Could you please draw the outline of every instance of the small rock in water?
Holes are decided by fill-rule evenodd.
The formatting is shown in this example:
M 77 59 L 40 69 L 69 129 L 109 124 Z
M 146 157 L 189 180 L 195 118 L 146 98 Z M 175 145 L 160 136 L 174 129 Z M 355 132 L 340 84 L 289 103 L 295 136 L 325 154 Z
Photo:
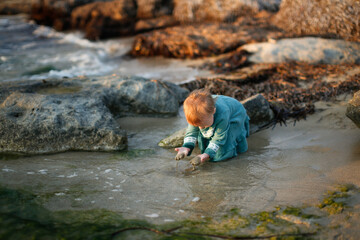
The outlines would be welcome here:
M 174 222 L 176 220 L 170 219 L 164 219 L 164 222 Z
M 197 202 L 201 199 L 199 197 L 195 197 L 192 201 L 193 202 Z
M 148 215 L 144 215 L 147 217 L 151 218 L 155 218 L 159 217 L 159 215 L 155 213 Z

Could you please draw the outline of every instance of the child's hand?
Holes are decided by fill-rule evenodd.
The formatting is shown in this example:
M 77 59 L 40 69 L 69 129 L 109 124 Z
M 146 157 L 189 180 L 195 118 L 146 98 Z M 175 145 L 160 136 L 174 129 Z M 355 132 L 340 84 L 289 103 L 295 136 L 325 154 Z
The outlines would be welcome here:
M 195 157 L 190 160 L 190 165 L 191 163 L 194 167 L 201 164 L 201 160 L 200 156 L 197 156 Z
M 206 153 L 199 155 L 190 160 L 190 164 L 192 164 L 194 166 L 201 165 L 199 164 L 203 163 L 209 159 L 211 157 L 207 154 Z
M 185 147 L 181 147 L 179 148 L 175 148 L 175 152 L 176 151 L 178 152 L 175 158 L 175 160 L 179 160 L 185 158 L 188 154 L 190 150 L 190 149 Z

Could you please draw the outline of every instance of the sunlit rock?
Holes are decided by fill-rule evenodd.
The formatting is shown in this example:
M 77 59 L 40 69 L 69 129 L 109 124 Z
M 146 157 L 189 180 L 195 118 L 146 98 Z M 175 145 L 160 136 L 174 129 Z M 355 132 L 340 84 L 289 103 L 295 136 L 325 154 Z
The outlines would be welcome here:
M 304 35 L 310 35 L 340 37 L 346 40 L 359 42 L 360 40 L 359 13 L 360 15 L 360 1 L 356 0 L 319 0 L 315 1 L 311 0 L 282 0 L 280 7 L 280 9 L 273 19 L 274 24 L 288 32 L 299 36 Z
M 311 37 L 304 37 L 306 38 L 282 39 L 277 41 L 249 44 L 242 46 L 243 49 L 253 54 L 249 57 L 249 62 L 260 63 L 277 63 L 293 61 L 300 61 L 315 64 L 360 64 L 360 44 L 353 42 L 348 42 L 343 40 L 327 39 Z
M 355 93 L 353 98 L 349 101 L 346 113 L 347 118 L 348 116 L 360 129 L 360 91 L 359 91 Z

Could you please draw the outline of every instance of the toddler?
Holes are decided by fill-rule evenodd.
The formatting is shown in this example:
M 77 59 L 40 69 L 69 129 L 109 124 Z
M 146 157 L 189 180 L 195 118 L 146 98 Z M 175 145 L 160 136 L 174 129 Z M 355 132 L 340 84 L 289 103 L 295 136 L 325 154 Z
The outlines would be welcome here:
M 249 118 L 243 105 L 235 99 L 230 97 L 219 95 L 211 95 L 210 92 L 204 89 L 192 91 L 183 104 L 186 119 L 189 124 L 186 133 L 182 147 L 174 149 L 178 152 L 175 159 L 180 160 L 186 156 L 190 156 L 197 142 L 201 152 L 201 154 L 192 159 L 190 163 L 195 166 L 206 161 L 220 161 L 234 157 L 239 153 L 246 152 L 248 148 L 247 140 L 246 139 L 249 135 Z

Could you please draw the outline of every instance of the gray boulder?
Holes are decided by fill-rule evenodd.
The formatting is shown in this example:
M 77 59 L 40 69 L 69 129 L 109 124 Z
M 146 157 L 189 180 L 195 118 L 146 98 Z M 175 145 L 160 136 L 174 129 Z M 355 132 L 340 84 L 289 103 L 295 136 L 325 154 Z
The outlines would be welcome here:
M 21 93 L 15 92 L 8 96 L 0 106 L 0 146 L 0 152 L 11 152 L 31 154 L 52 153 L 73 150 L 100 151 L 121 150 L 127 148 L 127 141 L 126 132 L 119 127 L 109 111 L 104 105 L 100 99 L 76 95 L 47 95 L 28 93 Z
M 359 91 L 355 93 L 353 98 L 349 101 L 346 113 L 346 116 L 349 118 L 360 128 L 360 91 Z
M 244 106 L 250 118 L 250 134 L 252 134 L 266 128 L 272 124 L 274 120 L 274 113 L 270 107 L 269 102 L 260 94 L 258 94 L 245 100 L 241 102 Z M 166 148 L 171 148 L 178 147 L 182 146 L 184 138 L 186 131 L 186 127 L 161 140 L 158 144 L 158 146 Z
M 253 96 L 242 101 L 241 102 L 245 108 L 249 117 L 250 117 L 250 134 L 252 134 L 261 130 L 265 128 L 271 124 L 274 120 L 274 114 L 271 108 L 269 102 L 260 94 L 258 94 Z
M 177 114 L 180 102 L 185 98 L 188 91 L 170 83 L 142 78 L 111 76 L 112 77 L 84 78 L 78 78 L 58 80 L 29 81 L 0 83 L 0 152 L 34 154 L 53 153 L 71 150 L 100 151 L 116 151 L 126 149 L 127 145 L 127 138 L 125 130 L 122 130 L 116 121 L 114 116 L 135 115 L 133 114 L 172 115 Z
M 165 82 L 157 80 L 151 80 L 140 77 L 126 77 L 111 76 L 109 77 L 102 77 L 95 79 L 88 83 L 86 83 L 87 87 L 83 91 L 88 91 L 97 96 L 100 96 L 105 104 L 115 116 L 143 115 L 168 116 L 173 115 L 177 115 L 180 103 L 185 99 L 189 92 L 189 91 L 174 84 L 169 82 Z
M 313 64 L 360 64 L 360 44 L 355 42 L 349 42 L 342 40 L 326 39 L 311 37 L 304 37 L 306 38 L 288 39 L 282 39 L 278 41 L 260 43 L 248 44 L 241 47 L 243 49 L 253 54 L 249 57 L 249 62 L 260 63 L 278 63 L 292 61 L 301 61 Z

